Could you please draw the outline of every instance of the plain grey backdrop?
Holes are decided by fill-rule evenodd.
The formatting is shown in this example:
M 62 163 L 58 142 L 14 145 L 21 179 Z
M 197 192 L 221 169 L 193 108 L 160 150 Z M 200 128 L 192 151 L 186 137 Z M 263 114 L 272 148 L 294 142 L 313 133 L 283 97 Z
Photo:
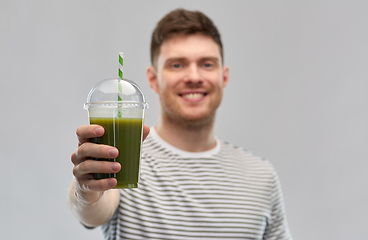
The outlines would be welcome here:
M 88 123 L 87 113 L 83 108 L 88 92 L 93 85 L 102 79 L 117 77 L 119 51 L 124 51 L 124 75 L 141 86 L 150 105 L 146 113 L 146 125 L 155 125 L 159 110 L 157 95 L 151 91 L 146 81 L 145 72 L 149 62 L 150 35 L 157 21 L 166 13 L 179 7 L 202 11 L 214 20 L 221 33 L 225 52 L 225 62 L 230 68 L 230 81 L 225 91 L 224 100 L 218 112 L 216 131 L 219 138 L 225 139 L 271 161 L 279 173 L 283 189 L 289 224 L 295 240 L 339 240 L 368 238 L 367 175 L 368 161 L 368 94 L 368 1 L 244 1 L 240 0 L 134 1 L 115 0 L 103 1 L 90 0 L 62 1 L 36 0 L 1 0 L 0 5 L 0 70 L 1 138 L 0 227 L 1 239 L 73 240 L 80 239 L 100 240 L 100 231 L 84 229 L 70 212 L 67 205 L 67 190 L 73 177 L 70 156 L 77 146 L 75 131 L 78 126 Z

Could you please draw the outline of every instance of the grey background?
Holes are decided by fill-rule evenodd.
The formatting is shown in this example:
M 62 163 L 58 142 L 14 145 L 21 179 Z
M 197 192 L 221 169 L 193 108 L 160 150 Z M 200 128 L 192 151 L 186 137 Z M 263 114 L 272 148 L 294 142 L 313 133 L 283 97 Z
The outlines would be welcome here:
M 157 21 L 169 11 L 179 7 L 202 11 L 212 18 L 222 34 L 225 52 L 225 62 L 230 68 L 230 81 L 218 113 L 216 130 L 219 137 L 228 140 L 272 161 L 280 176 L 284 194 L 289 225 L 295 239 L 303 240 L 316 239 L 368 239 L 367 217 L 368 209 L 367 177 L 368 157 L 367 98 L 368 78 L 368 1 L 362 1 L 197 1 L 95 1 L 1 0 L 0 5 L 0 72 L 1 136 L 0 227 L 1 239 L 100 239 L 99 230 L 85 230 L 67 208 L 67 190 L 73 176 L 70 156 L 77 146 L 75 131 L 79 125 L 88 124 L 87 113 L 83 108 L 89 89 L 100 80 L 117 76 L 118 52 L 124 51 L 124 75 L 140 84 L 150 104 L 145 124 L 154 125 L 158 116 L 158 98 L 149 88 L 145 78 L 145 70 L 149 64 L 149 43 L 151 33 Z

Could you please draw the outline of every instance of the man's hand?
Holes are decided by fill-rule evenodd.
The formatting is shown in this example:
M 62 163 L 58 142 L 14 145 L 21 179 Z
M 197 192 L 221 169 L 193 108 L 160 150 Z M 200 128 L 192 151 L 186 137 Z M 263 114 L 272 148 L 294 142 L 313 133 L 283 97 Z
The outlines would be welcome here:
M 73 172 L 75 179 L 75 194 L 79 201 L 90 204 L 99 200 L 105 191 L 110 189 L 116 186 L 117 182 L 115 178 L 97 180 L 93 179 L 93 173 L 116 173 L 120 171 L 121 165 L 116 162 L 100 161 L 92 160 L 92 158 L 100 158 L 111 159 L 116 158 L 119 154 L 118 150 L 115 147 L 99 144 L 90 143 L 92 138 L 99 137 L 104 134 L 104 128 L 97 125 L 85 125 L 79 127 L 76 132 L 79 141 L 78 148 L 71 156 L 71 160 L 74 165 Z M 143 130 L 143 141 L 147 136 L 150 130 L 147 125 L 144 125 Z

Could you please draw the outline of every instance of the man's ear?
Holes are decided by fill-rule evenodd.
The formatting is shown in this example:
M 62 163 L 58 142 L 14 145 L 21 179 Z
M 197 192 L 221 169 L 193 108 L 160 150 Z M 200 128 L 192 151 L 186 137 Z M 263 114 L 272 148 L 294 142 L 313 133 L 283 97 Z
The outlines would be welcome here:
M 228 66 L 224 66 L 223 69 L 223 87 L 224 89 L 227 85 L 229 80 L 229 68 Z
M 152 90 L 158 93 L 158 82 L 156 70 L 153 66 L 149 66 L 147 69 L 146 74 L 147 80 Z

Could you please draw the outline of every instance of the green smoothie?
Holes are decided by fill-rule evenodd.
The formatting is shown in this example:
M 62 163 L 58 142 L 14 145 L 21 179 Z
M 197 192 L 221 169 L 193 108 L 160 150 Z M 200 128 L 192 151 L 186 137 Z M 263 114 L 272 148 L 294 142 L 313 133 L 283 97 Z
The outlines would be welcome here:
M 119 156 L 115 159 L 95 159 L 93 160 L 120 162 L 121 166 L 121 171 L 115 174 L 95 173 L 95 179 L 116 178 L 117 180 L 117 186 L 114 188 L 137 188 L 138 184 L 140 165 L 141 133 L 142 134 L 142 118 L 116 118 L 94 117 L 90 117 L 90 124 L 96 124 L 104 127 L 105 133 L 102 137 L 94 138 L 92 142 L 116 147 L 119 151 Z

